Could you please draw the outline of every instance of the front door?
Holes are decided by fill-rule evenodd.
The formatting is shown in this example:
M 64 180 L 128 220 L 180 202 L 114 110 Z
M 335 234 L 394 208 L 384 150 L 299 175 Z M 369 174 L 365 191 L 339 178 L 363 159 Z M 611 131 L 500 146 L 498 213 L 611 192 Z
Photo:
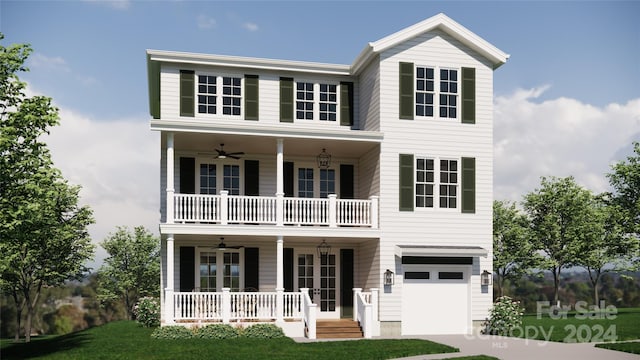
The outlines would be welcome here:
M 339 318 L 340 314 L 339 299 L 340 294 L 339 281 L 339 277 L 335 276 L 339 273 L 339 268 L 338 259 L 335 254 L 331 254 L 320 257 L 314 249 L 301 249 L 297 251 L 296 258 L 295 276 L 297 280 L 296 292 L 301 288 L 309 288 L 309 294 L 313 301 L 317 306 L 318 311 L 317 314 L 318 318 Z

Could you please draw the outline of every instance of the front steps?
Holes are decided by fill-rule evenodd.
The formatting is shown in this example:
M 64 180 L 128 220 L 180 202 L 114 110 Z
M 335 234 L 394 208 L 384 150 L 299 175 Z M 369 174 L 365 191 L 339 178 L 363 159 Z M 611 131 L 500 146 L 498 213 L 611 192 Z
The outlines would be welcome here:
M 341 319 L 339 320 L 317 320 L 316 327 L 316 338 L 321 339 L 335 339 L 342 338 L 340 339 L 353 338 L 363 338 L 363 332 L 358 322 L 348 319 Z

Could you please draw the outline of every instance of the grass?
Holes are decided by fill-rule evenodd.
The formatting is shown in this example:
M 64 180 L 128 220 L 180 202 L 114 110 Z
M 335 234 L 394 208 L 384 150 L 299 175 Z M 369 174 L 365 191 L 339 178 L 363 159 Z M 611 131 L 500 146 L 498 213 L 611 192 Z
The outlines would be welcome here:
M 615 319 L 609 319 L 605 318 L 593 319 L 589 318 L 583 319 L 576 318 L 577 313 L 568 313 L 566 319 L 554 319 L 545 314 L 540 320 L 534 315 L 528 315 L 524 316 L 522 329 L 513 331 L 513 336 L 539 340 L 547 340 L 559 342 L 605 342 L 620 341 L 640 339 L 640 308 L 629 308 L 625 309 L 618 309 Z
M 640 354 L 640 342 L 636 341 L 630 342 L 607 343 L 600 344 L 596 344 L 596 347 L 626 352 L 636 354 Z
M 119 321 L 79 332 L 57 337 L 35 338 L 30 344 L 12 343 L 8 340 L 3 340 L 0 347 L 0 356 L 3 360 L 32 358 L 53 359 L 198 359 L 206 358 L 218 359 L 299 359 L 301 356 L 306 359 L 385 359 L 420 355 L 425 354 L 452 353 L 460 350 L 448 346 L 424 340 L 405 339 L 399 340 L 367 340 L 303 343 L 296 343 L 290 338 L 265 340 L 251 339 L 209 340 L 196 339 L 184 340 L 157 340 L 150 337 L 152 330 L 130 321 Z

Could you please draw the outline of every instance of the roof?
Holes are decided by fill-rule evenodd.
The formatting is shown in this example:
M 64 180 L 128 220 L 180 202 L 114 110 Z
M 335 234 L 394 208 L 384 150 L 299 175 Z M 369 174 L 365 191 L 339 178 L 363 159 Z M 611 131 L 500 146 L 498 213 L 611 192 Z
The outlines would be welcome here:
M 371 60 L 373 56 L 415 37 L 435 29 L 439 29 L 450 35 L 462 43 L 480 54 L 486 58 L 493 64 L 493 69 L 497 68 L 506 62 L 510 55 L 505 53 L 444 14 L 440 13 L 423 21 L 392 34 L 377 41 L 369 43 L 355 60 L 352 65 L 352 73 L 357 73 Z

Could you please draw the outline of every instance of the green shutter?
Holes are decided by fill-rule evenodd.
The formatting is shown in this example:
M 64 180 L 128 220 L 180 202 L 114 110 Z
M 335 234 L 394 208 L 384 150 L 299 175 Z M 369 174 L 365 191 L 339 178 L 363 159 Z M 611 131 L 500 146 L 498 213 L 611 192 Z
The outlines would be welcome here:
M 293 78 L 289 78 L 281 77 L 280 80 L 280 122 L 293 122 L 294 108 L 294 97 Z
M 475 213 L 475 158 L 464 158 L 463 156 L 461 165 L 462 171 L 462 191 L 461 195 L 462 213 Z
M 399 211 L 414 211 L 414 165 L 414 156 L 410 154 L 399 154 L 399 181 L 400 185 L 399 194 Z
M 476 92 L 475 87 L 475 68 L 462 68 L 462 87 L 461 91 L 462 99 L 462 123 L 474 124 L 476 116 L 475 105 Z
M 345 126 L 353 126 L 353 82 L 340 82 L 340 125 Z
M 190 70 L 180 70 L 180 116 L 194 117 L 195 97 L 195 72 Z
M 258 87 L 259 77 L 256 75 L 245 75 L 245 89 L 244 87 L 245 95 L 244 93 L 245 101 L 245 120 L 258 120 L 259 116 L 259 85 Z
M 400 62 L 399 69 L 399 115 L 400 119 L 414 120 L 414 63 L 408 63 Z

